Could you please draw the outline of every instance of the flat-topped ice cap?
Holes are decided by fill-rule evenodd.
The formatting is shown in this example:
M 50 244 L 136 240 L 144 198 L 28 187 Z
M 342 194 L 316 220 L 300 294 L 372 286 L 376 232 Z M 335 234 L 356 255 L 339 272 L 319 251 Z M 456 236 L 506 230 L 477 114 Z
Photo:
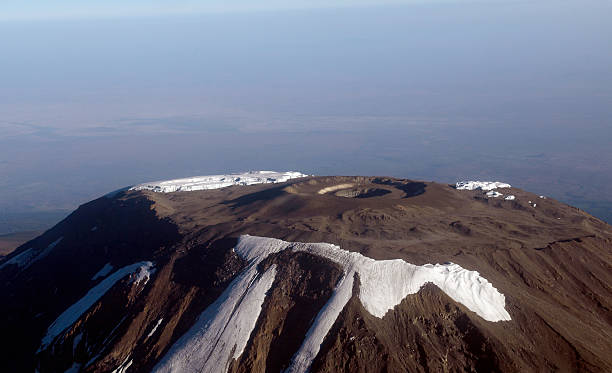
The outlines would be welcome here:
M 248 171 L 250 172 L 220 175 L 197 176 L 186 178 L 146 183 L 141 184 L 131 187 L 130 190 L 148 190 L 156 192 L 167 193 L 181 191 L 192 191 L 213 189 L 217 189 L 235 185 L 248 185 L 270 183 L 281 183 L 296 178 L 309 176 L 299 172 L 291 171 L 282 172 L 270 171 Z
M 461 190 L 474 190 L 479 189 L 484 191 L 488 191 L 493 190 L 499 188 L 509 188 L 512 186 L 506 183 L 495 181 L 496 182 L 486 181 L 460 181 L 456 183 L 456 189 Z

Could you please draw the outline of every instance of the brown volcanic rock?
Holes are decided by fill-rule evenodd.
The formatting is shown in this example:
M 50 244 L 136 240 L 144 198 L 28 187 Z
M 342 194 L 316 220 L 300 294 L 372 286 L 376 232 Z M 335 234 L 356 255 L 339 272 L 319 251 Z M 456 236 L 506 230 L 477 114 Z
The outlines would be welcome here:
M 159 252 L 179 240 L 180 236 L 174 224 L 158 218 L 151 208 L 152 202 L 142 196 L 136 195 L 120 199 L 101 198 L 82 206 L 63 221 L 39 237 L 21 246 L 7 260 L 30 249 L 43 250 L 51 243 L 62 238 L 58 245 L 44 258 L 33 263 L 28 268 L 21 268 L 14 265 L 6 265 L 0 271 L 0 332 L 3 337 L 0 364 L 6 371 L 32 371 L 35 363 L 34 355 L 48 326 L 55 320 L 57 316 L 84 295 L 97 281 L 91 279 L 103 265 L 110 262 L 117 268 L 144 259 L 160 257 Z M 109 326 L 110 319 L 104 326 Z M 114 323 L 107 333 L 114 328 Z
M 52 230 L 16 250 L 7 260 L 31 247 L 40 250 L 60 237 L 64 238 L 51 254 L 25 269 L 10 265 L 0 269 L 0 330 L 5 340 L 3 364 L 10 371 L 31 371 L 36 364 L 40 371 L 63 371 L 78 363 L 84 372 L 110 371 L 131 360 L 128 372 L 149 371 L 248 264 L 232 251 L 240 234 L 273 237 L 292 242 L 328 242 L 375 259 L 402 259 L 415 264 L 452 262 L 478 272 L 504 295 L 511 321 L 488 322 L 431 284 L 405 299 L 381 319 L 366 311 L 357 296 L 359 278 L 355 283 L 353 295 L 328 334 L 312 366 L 312 371 L 388 372 L 405 371 L 612 371 L 612 227 L 577 209 L 515 188 L 502 191 L 517 196 L 514 201 L 486 197 L 482 191 L 459 191 L 447 185 L 386 178 L 358 177 L 313 177 L 284 183 L 167 194 L 130 191 L 84 205 Z M 276 372 L 287 366 L 320 309 L 328 300 L 343 271 L 328 259 L 304 253 L 280 252 L 261 262 L 259 272 L 276 263 L 277 274 L 243 354 L 228 365 L 231 372 L 262 371 Z M 143 260 L 153 261 L 157 270 L 144 287 L 125 279 L 117 283 L 47 349 L 33 357 L 49 324 L 97 283 L 90 278 L 108 262 L 116 268 Z
M 235 372 L 271 371 L 278 372 L 287 368 L 295 351 L 300 347 L 311 322 L 330 297 L 333 289 L 340 277 L 342 272 L 337 266 L 325 259 L 310 254 L 282 252 L 267 259 L 262 264 L 263 271 L 273 264 L 278 264 L 279 271 L 270 293 L 263 305 L 261 316 L 256 327 L 257 333 L 239 360 L 234 362 L 228 371 Z

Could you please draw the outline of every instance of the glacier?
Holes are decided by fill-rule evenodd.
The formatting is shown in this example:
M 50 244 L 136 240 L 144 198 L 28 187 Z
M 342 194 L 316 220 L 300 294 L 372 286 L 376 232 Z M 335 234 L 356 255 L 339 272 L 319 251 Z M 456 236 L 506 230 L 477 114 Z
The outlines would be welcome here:
M 221 371 L 226 371 L 232 359 L 238 358 L 242 353 L 256 324 L 267 292 L 271 287 L 276 275 L 276 266 L 271 266 L 264 274 L 260 275 L 257 270 L 257 264 L 252 263 L 247 270 L 237 277 L 220 297 L 201 314 L 197 321 L 171 348 L 162 360 L 154 367 L 153 372 L 202 372 L 213 373 Z
M 0 270 L 6 266 L 11 265 L 17 265 L 21 269 L 25 269 L 50 254 L 51 251 L 62 241 L 63 237 L 61 237 L 56 240 L 50 244 L 44 249 L 38 251 L 32 248 L 30 248 L 13 257 L 0 265 Z
M 503 194 L 498 192 L 494 190 L 493 190 L 486 192 L 486 196 L 492 198 L 496 198 L 502 196 L 503 196 Z
M 154 264 L 149 261 L 143 261 L 126 266 L 119 269 L 88 291 L 88 293 L 67 309 L 61 314 L 57 318 L 48 328 L 46 334 L 41 341 L 41 345 L 38 351 L 46 349 L 57 336 L 74 323 L 109 290 L 111 289 L 114 284 L 129 274 L 144 271 L 149 271 Z
M 299 373 L 308 371 L 325 337 L 352 296 L 354 278 L 357 274 L 360 280 L 359 299 L 367 311 L 380 319 L 401 302 L 407 295 L 416 293 L 427 283 L 433 283 L 454 300 L 462 304 L 485 320 L 493 322 L 512 320 L 505 308 L 505 296 L 477 272 L 465 269 L 455 263 L 414 265 L 400 259 L 388 260 L 375 260 L 356 252 L 350 252 L 330 243 L 310 243 L 288 242 L 272 238 L 242 235 L 233 251 L 249 262 L 248 266 L 228 287 L 220 297 L 202 313 L 192 328 L 175 343 L 153 371 L 162 372 L 201 371 L 205 372 L 226 371 L 231 360 L 240 357 L 256 324 L 266 294 L 273 284 L 276 273 L 274 264 L 262 274 L 257 271 L 257 265 L 271 254 L 287 250 L 308 253 L 326 258 L 341 266 L 343 273 L 330 298 L 315 318 L 300 347 L 293 357 L 287 372 Z
M 107 275 L 112 271 L 113 267 L 110 263 L 107 263 L 93 276 L 91 280 L 93 281 L 99 278 L 104 277 Z
M 509 184 L 497 181 L 493 182 L 489 181 L 460 181 L 456 183 L 456 190 L 477 190 L 479 189 L 485 191 L 489 191 L 500 188 L 511 188 L 511 185 Z
M 217 189 L 235 185 L 249 185 L 271 183 L 281 183 L 289 180 L 309 176 L 303 173 L 292 171 L 283 172 L 269 171 L 250 171 L 250 172 L 220 175 L 197 176 L 193 177 L 145 183 L 131 187 L 129 190 L 146 190 L 163 193 L 168 193 L 182 191 L 195 191 L 202 190 Z
M 160 318 L 156 324 L 153 328 L 149 333 L 147 336 L 147 339 L 151 337 L 156 331 L 162 322 L 163 320 L 163 318 Z

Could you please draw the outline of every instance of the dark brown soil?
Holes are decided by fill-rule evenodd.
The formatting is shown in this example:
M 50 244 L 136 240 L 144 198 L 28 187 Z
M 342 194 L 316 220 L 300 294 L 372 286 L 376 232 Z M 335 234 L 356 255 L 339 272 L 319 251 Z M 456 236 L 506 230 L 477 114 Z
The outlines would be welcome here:
M 246 373 L 256 371 L 280 372 L 288 366 L 295 351 L 300 347 L 311 322 L 326 303 L 342 273 L 340 269 L 325 259 L 304 253 L 293 254 L 286 252 L 271 257 L 262 263 L 262 270 L 276 263 L 278 269 L 275 283 L 262 308 L 262 315 L 255 329 L 258 330 L 239 361 L 235 361 L 229 371 Z
M 51 256 L 21 273 L 15 268 L 0 271 L 1 291 L 0 332 L 13 337 L 14 345 L 3 348 L 11 357 L 0 362 L 18 372 L 36 361 L 41 372 L 67 369 L 73 361 L 84 363 L 99 354 L 85 371 L 109 371 L 130 357 L 133 361 L 129 372 L 149 371 L 168 349 L 189 328 L 204 309 L 213 302 L 246 264 L 231 250 L 241 233 L 304 242 L 329 242 L 376 259 L 402 259 L 415 264 L 454 262 L 465 268 L 478 271 L 506 296 L 506 307 L 513 320 L 505 322 L 487 322 L 429 284 L 380 319 L 369 314 L 354 295 L 326 338 L 311 370 L 315 371 L 382 372 L 501 371 L 505 372 L 576 371 L 610 372 L 612 363 L 612 227 L 575 208 L 514 188 L 504 193 L 516 195 L 514 202 L 486 197 L 482 191 L 459 191 L 447 185 L 386 178 L 350 177 L 312 177 L 283 184 L 225 188 L 218 190 L 164 194 L 148 192 L 129 192 L 84 206 L 33 243 L 42 247 L 62 235 L 61 255 Z M 242 356 L 230 365 L 230 372 L 277 372 L 287 366 L 318 311 L 328 299 L 342 271 L 330 262 L 310 255 L 281 253 L 265 260 L 260 269 L 277 263 L 278 275 L 264 303 L 260 317 Z M 34 358 L 41 336 L 54 319 L 92 286 L 89 278 L 106 263 L 125 265 L 140 260 L 153 260 L 158 271 L 141 292 L 120 283 L 72 327 L 52 349 Z M 74 336 L 85 330 L 87 344 L 73 346 Z M 150 338 L 148 334 L 160 318 L 164 321 Z

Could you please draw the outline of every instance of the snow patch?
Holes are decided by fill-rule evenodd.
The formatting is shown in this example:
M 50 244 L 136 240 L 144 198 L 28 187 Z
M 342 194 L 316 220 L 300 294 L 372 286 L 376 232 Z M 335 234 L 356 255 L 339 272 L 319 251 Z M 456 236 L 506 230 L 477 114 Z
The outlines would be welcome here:
M 477 272 L 467 270 L 454 263 L 417 266 L 399 259 L 378 261 L 364 256 L 360 253 L 346 251 L 335 245 L 326 243 L 292 243 L 270 238 L 245 235 L 240 237 L 234 251 L 249 262 L 249 266 L 235 279 L 215 302 L 205 310 L 196 323 L 173 347 L 153 371 L 158 372 L 200 371 L 209 372 L 226 370 L 230 360 L 240 357 L 258 318 L 265 295 L 272 285 L 275 275 L 275 266 L 270 267 L 264 274 L 258 274 L 257 265 L 271 254 L 287 250 L 308 253 L 326 258 L 340 265 L 344 272 L 326 305 L 321 309 L 306 335 L 302 345 L 293 357 L 287 372 L 306 372 L 319 351 L 321 344 L 341 312 L 352 296 L 354 276 L 359 275 L 360 283 L 359 298 L 366 310 L 380 319 L 403 300 L 407 295 L 416 293 L 427 283 L 433 283 L 452 298 L 488 321 L 499 321 L 512 319 L 505 309 L 505 297 Z
M 94 363 L 100 356 L 100 354 L 98 354 L 93 357 L 86 363 L 85 367 L 87 367 Z
M 513 195 L 509 195 L 504 198 L 506 200 L 515 200 L 516 197 Z
M 0 270 L 8 265 L 16 265 L 20 268 L 26 269 L 27 268 L 36 262 L 44 258 L 62 241 L 63 237 L 61 237 L 56 240 L 50 244 L 44 249 L 40 250 L 36 250 L 32 248 L 28 249 L 12 258 L 1 265 L 0 266 Z
M 194 177 L 186 178 L 140 184 L 130 188 L 129 190 L 149 190 L 155 192 L 159 192 L 166 193 L 182 191 L 192 191 L 213 189 L 217 189 L 235 185 L 247 185 L 271 183 L 281 183 L 296 178 L 309 176 L 299 172 L 289 171 L 285 172 L 265 171 L 249 171 L 251 172 L 222 175 L 194 176 Z
M 80 363 L 75 362 L 71 367 L 64 372 L 65 373 L 77 373 L 80 371 L 81 365 Z
M 102 347 L 101 350 L 102 350 L 107 346 L 108 342 L 112 341 L 114 338 L 114 334 L 115 332 L 124 321 L 126 320 L 127 316 L 123 316 L 122 318 L 117 324 L 111 331 L 107 336 L 102 343 Z
M 290 367 L 284 372 L 307 372 L 318 353 L 325 337 L 352 296 L 352 293 L 355 271 L 345 272 L 334 291 L 332 295 L 324 307 L 318 314 L 307 333 L 303 342 L 298 351 L 294 354 Z
M 106 263 L 91 279 L 93 281 L 99 278 L 104 277 L 110 273 L 112 271 L 113 267 L 110 263 Z
M 320 346 L 341 311 L 352 295 L 352 279 L 355 273 L 359 274 L 360 284 L 359 298 L 365 309 L 373 315 L 380 318 L 397 305 L 408 295 L 417 293 L 426 283 L 433 283 L 457 302 L 461 303 L 487 321 L 495 321 L 510 320 L 510 316 L 505 309 L 505 297 L 475 271 L 469 271 L 454 263 L 417 266 L 399 259 L 378 261 L 364 256 L 360 253 L 343 250 L 336 245 L 321 243 L 314 244 L 294 243 L 291 248 L 295 251 L 303 251 L 330 259 L 344 268 L 345 275 L 336 288 L 330 300 L 316 318 L 299 350 L 294 356 L 287 372 L 304 372 L 308 370 L 314 358 L 318 354 Z
M 248 267 L 236 277 L 218 299 L 201 314 L 195 324 L 173 345 L 169 351 L 153 370 L 155 372 L 182 372 L 187 371 L 210 372 L 226 371 L 229 360 L 238 358 L 242 353 L 259 316 L 266 294 L 274 281 L 276 273 L 276 265 L 271 266 L 263 275 L 258 272 L 257 267 L 263 260 L 271 254 L 284 250 L 289 244 L 283 241 L 251 236 L 242 236 L 234 250 L 240 257 L 248 261 Z
M 123 373 L 127 372 L 127 370 L 132 364 L 132 360 L 129 359 L 129 356 L 127 357 L 121 365 L 111 372 L 114 373 Z
M 453 299 L 464 305 L 487 321 L 510 320 L 510 316 L 505 310 L 505 297 L 475 271 L 469 271 L 454 263 L 417 266 L 400 259 L 388 260 L 376 260 L 366 257 L 359 253 L 346 251 L 335 245 L 322 243 L 313 244 L 295 243 L 292 249 L 296 251 L 303 251 L 327 258 L 341 265 L 347 273 L 354 271 L 359 275 L 361 284 L 359 297 L 366 310 L 375 316 L 381 318 L 398 304 L 409 294 L 414 294 L 424 285 L 429 282 L 438 286 Z
M 80 318 L 80 316 L 99 300 L 114 284 L 127 275 L 138 271 L 143 267 L 149 270 L 154 264 L 148 261 L 143 261 L 119 269 L 95 286 L 83 297 L 67 309 L 49 326 L 46 334 L 41 341 L 41 345 L 38 351 L 41 351 L 48 347 L 51 342 L 61 333 Z
M 479 189 L 484 191 L 488 191 L 493 190 L 499 188 L 511 188 L 511 185 L 506 183 L 500 182 L 476 181 L 460 181 L 456 183 L 456 189 L 461 190 L 475 190 Z
M 290 243 L 281 240 L 255 236 L 245 235 L 241 235 L 234 250 L 241 258 L 246 260 L 251 264 L 259 263 L 271 254 L 281 252 L 291 245 Z
M 60 237 L 55 241 L 50 244 L 35 257 L 33 259 L 27 266 L 31 265 L 35 262 L 44 258 L 62 241 L 63 237 Z
M 131 186 L 127 186 L 116 190 L 106 194 L 104 197 L 107 198 L 111 199 L 116 197 L 119 194 L 126 191 L 131 190 L 129 189 L 133 187 Z
M 148 335 L 147 334 L 147 339 L 151 337 L 155 332 L 158 328 L 162 322 L 163 320 L 163 318 L 160 318 L 154 327 Z
M 503 196 L 503 194 L 493 190 L 486 193 L 486 196 L 490 198 L 496 198 L 502 196 Z
M 0 269 L 4 268 L 5 266 L 12 265 L 16 265 L 19 267 L 21 267 L 25 265 L 30 262 L 32 258 L 36 255 L 34 249 L 30 248 L 15 256 L 9 260 L 0 265 Z
M 155 268 L 154 269 L 151 264 L 151 266 L 141 266 L 138 270 L 133 281 L 136 285 L 141 284 L 139 283 L 143 282 L 143 286 L 147 284 L 151 276 L 155 273 Z
M 82 339 L 83 334 L 81 331 L 73 340 L 73 356 L 74 356 L 76 352 L 76 347 L 77 349 L 78 345 Z
M 219 298 L 204 311 L 190 330 L 177 341 L 152 372 L 184 372 L 188 371 L 211 372 L 227 371 L 229 362 L 242 354 L 258 318 L 267 292 L 272 285 L 276 274 L 276 266 L 272 266 L 263 274 L 258 274 L 257 265 L 261 260 L 256 260 L 232 282 Z

